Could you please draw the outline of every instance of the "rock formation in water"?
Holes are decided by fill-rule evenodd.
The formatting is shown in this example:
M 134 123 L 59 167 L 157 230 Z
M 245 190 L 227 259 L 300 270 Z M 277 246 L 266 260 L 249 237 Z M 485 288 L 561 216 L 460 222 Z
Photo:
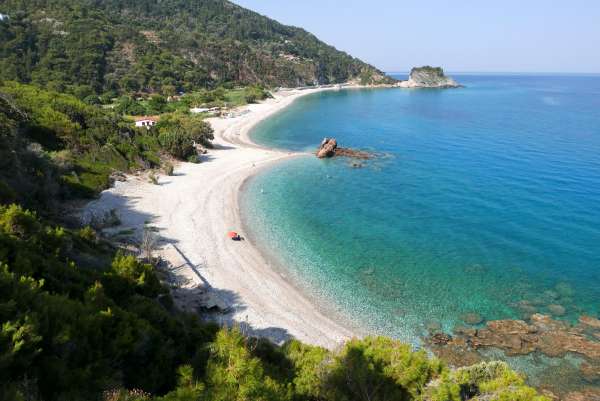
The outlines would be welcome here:
M 443 69 L 439 67 L 422 66 L 424 67 L 416 67 L 411 70 L 409 80 L 399 82 L 396 86 L 404 88 L 453 88 L 462 87 L 453 79 L 445 75 Z
M 317 153 L 317 157 L 320 158 L 329 158 L 335 156 L 335 152 L 337 148 L 337 142 L 335 138 L 324 138 L 320 145 L 318 150 Z
M 336 156 L 341 156 L 354 158 L 361 159 L 368 159 L 373 156 L 368 152 L 346 148 L 338 147 L 337 142 L 335 138 L 324 138 L 321 143 L 317 151 L 316 156 L 319 158 L 330 158 Z

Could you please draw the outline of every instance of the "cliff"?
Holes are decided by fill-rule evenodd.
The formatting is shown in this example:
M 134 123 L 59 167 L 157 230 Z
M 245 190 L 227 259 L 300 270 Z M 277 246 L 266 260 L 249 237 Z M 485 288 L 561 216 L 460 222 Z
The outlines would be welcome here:
M 422 66 L 424 67 L 416 67 L 411 70 L 409 80 L 398 83 L 397 86 L 405 88 L 453 88 L 462 87 L 453 79 L 445 75 L 443 69 L 439 67 Z

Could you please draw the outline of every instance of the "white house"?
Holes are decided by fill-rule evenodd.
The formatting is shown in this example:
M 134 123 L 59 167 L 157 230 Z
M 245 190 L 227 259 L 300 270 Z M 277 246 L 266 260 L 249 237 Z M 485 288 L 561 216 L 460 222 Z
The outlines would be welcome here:
M 9 16 L 5 14 L 0 13 L 0 21 L 2 21 L 9 18 Z
M 151 117 L 141 117 L 143 118 L 136 119 L 135 126 L 138 127 L 146 127 L 148 130 L 157 123 L 158 119 Z

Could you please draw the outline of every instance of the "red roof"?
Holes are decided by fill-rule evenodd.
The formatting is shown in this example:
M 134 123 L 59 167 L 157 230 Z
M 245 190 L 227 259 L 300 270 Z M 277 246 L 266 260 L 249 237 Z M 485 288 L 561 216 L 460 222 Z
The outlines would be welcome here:
M 145 117 L 136 117 L 135 120 L 136 122 L 143 121 L 149 121 L 158 122 L 159 118 L 157 117 L 147 116 L 143 116 Z

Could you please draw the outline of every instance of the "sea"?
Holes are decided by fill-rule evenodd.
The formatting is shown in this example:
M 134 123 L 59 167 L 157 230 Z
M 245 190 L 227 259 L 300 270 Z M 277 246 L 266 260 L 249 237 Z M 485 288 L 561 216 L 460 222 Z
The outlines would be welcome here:
M 281 271 L 317 303 L 374 335 L 387 335 L 424 348 L 423 338 L 433 329 L 451 333 L 454 328 L 472 319 L 478 328 L 493 319 L 528 319 L 523 302 L 536 305 L 537 312 L 575 323 L 582 314 L 598 317 L 600 313 L 600 75 L 536 75 L 460 74 L 452 76 L 465 87 L 454 89 L 356 89 L 323 92 L 306 96 L 254 128 L 250 137 L 260 145 L 290 151 L 308 152 L 306 156 L 289 159 L 271 166 L 247 182 L 242 197 L 243 213 L 253 241 L 275 258 Z M 573 354 L 558 359 L 537 355 L 514 357 L 490 349 L 486 358 L 503 359 L 528 376 L 530 384 L 568 389 L 585 386 L 579 370 L 582 359 Z M 375 156 L 367 161 L 342 158 L 319 160 L 313 154 L 323 137 L 335 137 L 340 146 L 370 151 Z

